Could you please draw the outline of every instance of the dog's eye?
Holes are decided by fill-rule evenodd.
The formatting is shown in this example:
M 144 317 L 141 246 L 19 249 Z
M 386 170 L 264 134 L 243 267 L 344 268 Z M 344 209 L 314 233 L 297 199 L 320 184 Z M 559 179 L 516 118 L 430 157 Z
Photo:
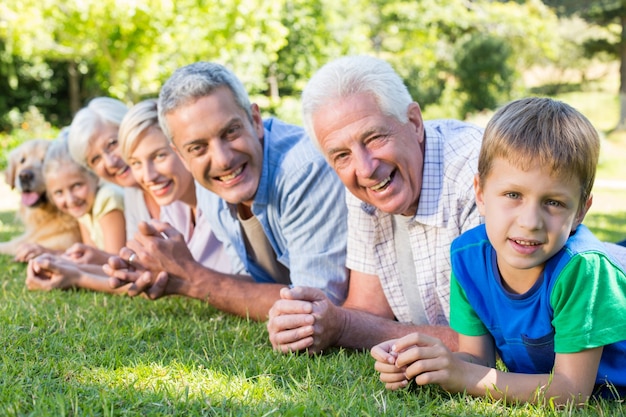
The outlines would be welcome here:
M 23 164 L 26 160 L 25 156 L 24 158 L 23 156 L 20 160 L 20 164 Z

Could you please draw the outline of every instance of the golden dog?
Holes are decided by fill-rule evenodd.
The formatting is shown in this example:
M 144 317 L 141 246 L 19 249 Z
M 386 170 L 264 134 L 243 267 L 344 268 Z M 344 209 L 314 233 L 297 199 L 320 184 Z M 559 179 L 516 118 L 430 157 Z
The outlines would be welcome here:
M 18 247 L 24 243 L 36 243 L 46 248 L 54 250 L 65 250 L 74 243 L 81 241 L 79 227 L 76 219 L 58 210 L 56 206 L 48 200 L 46 193 L 42 170 L 43 161 L 50 141 L 41 139 L 36 139 L 25 142 L 10 152 L 8 156 L 8 164 L 5 174 L 5 180 L 12 189 L 17 189 L 21 194 L 21 202 L 17 214 L 18 219 L 24 224 L 24 233 L 7 242 L 0 243 L 0 254 L 15 255 Z

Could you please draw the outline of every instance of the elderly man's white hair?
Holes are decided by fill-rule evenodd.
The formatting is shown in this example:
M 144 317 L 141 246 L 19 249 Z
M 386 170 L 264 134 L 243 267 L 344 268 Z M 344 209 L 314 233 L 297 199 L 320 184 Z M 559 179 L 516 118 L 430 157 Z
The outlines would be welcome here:
M 319 147 L 318 140 L 313 129 L 313 118 L 317 111 L 329 103 L 339 99 L 362 93 L 367 93 L 373 96 L 383 113 L 394 117 L 402 123 L 409 121 L 407 111 L 409 106 L 413 101 L 402 79 L 386 61 L 368 56 L 348 56 L 331 61 L 318 70 L 309 81 L 302 94 L 302 109 L 303 123 L 307 133 L 313 142 Z

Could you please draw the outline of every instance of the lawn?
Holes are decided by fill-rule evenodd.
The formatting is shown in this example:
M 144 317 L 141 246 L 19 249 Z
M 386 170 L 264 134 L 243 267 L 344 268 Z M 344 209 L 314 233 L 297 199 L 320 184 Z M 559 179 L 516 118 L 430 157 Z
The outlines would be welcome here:
M 395 392 L 384 390 L 373 369 L 373 362 L 367 352 L 333 349 L 321 356 L 284 355 L 273 352 L 267 338 L 264 324 L 225 315 L 196 300 L 170 298 L 156 301 L 80 291 L 52 292 L 28 292 L 23 284 L 24 266 L 10 262 L 7 257 L 1 257 L 0 329 L 3 351 L 0 367 L 0 416 L 132 416 L 136 415 L 303 416 L 376 416 L 380 415 L 493 416 L 509 415 L 516 416 L 625 416 L 626 410 L 620 403 L 594 402 L 581 409 L 555 411 L 549 407 L 515 406 L 457 395 L 451 396 L 434 387 L 416 388 Z
M 456 395 L 451 396 L 434 387 L 416 388 L 395 392 L 386 391 L 378 380 L 369 353 L 335 348 L 314 358 L 303 354 L 284 355 L 273 352 L 268 340 L 264 324 L 225 315 L 199 301 L 173 297 L 156 301 L 83 291 L 29 292 L 24 286 L 25 266 L 11 262 L 8 256 L 0 256 L 0 338 L 3 347 L 0 362 L 0 416 L 162 416 L 166 415 L 205 416 L 388 416 L 420 415 L 447 416 L 626 416 L 626 407 L 616 402 L 593 402 L 581 409 L 554 410 L 550 407 L 520 406 Z M 12 222 L 13 211 L 0 211 L 0 239 L 6 239 L 21 229 Z M 607 229 L 620 220 L 609 213 L 597 215 L 595 222 L 605 224 Z
M 284 355 L 273 352 L 263 324 L 222 314 L 200 301 L 173 297 L 156 301 L 82 291 L 28 292 L 24 286 L 25 266 L 11 262 L 9 257 L 0 255 L 0 339 L 2 346 L 0 365 L 0 416 L 162 416 L 167 415 L 206 416 L 409 416 L 426 415 L 439 416 L 626 416 L 626 407 L 620 402 L 593 402 L 579 409 L 556 410 L 551 407 L 521 406 L 445 393 L 435 387 L 412 388 L 395 392 L 386 391 L 373 369 L 373 361 L 367 352 L 333 349 L 312 358 L 304 354 Z M 626 193 L 623 157 L 626 153 L 626 139 L 614 135 L 603 139 L 603 156 L 594 193 L 594 205 L 585 222 L 604 240 L 615 241 L 626 238 Z M 0 240 L 5 240 L 21 230 L 13 221 L 15 198 L 0 180 Z
M 619 112 L 619 104 L 615 95 L 609 92 L 597 91 L 584 93 L 569 93 L 558 98 L 570 104 L 587 116 L 599 131 L 602 139 L 600 159 L 593 192 L 594 202 L 585 220 L 585 224 L 589 226 L 600 239 L 607 241 L 618 241 L 626 239 L 626 132 L 613 132 L 612 128 L 616 125 Z

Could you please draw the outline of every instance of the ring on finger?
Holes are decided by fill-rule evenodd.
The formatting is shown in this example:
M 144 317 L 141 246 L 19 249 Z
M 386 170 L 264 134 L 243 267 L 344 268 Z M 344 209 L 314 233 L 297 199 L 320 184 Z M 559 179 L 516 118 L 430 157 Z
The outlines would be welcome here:
M 129 257 L 128 259 L 128 263 L 133 263 L 137 257 L 136 253 L 132 253 Z

